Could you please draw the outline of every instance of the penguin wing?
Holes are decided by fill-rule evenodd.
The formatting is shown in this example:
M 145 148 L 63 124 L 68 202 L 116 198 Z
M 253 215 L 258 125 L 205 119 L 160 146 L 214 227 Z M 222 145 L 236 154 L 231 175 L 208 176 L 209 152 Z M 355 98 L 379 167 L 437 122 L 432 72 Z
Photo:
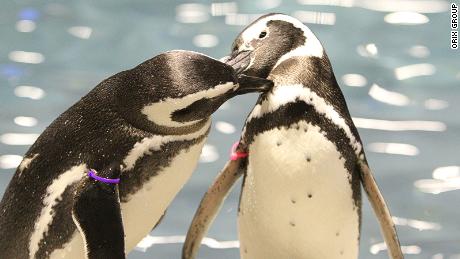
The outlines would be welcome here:
M 124 234 L 118 188 L 117 184 L 103 182 L 89 177 L 84 177 L 77 186 L 72 209 L 72 217 L 83 238 L 85 245 L 85 250 L 88 259 L 98 259 L 102 258 L 121 259 L 125 259 Z M 120 167 L 116 166 L 102 170 L 98 174 L 99 177 L 106 177 L 111 180 L 120 176 Z
M 361 176 L 361 181 L 364 189 L 375 213 L 380 225 L 381 230 L 384 237 L 385 242 L 388 248 L 388 252 L 391 259 L 400 259 L 404 258 L 403 254 L 401 250 L 400 244 L 394 224 L 389 210 L 380 191 L 376 182 L 368 165 L 365 161 L 361 160 L 358 163 Z
M 233 160 L 228 162 L 216 178 L 203 197 L 197 210 L 187 233 L 186 239 L 182 251 L 182 259 L 192 259 L 196 258 L 201 242 L 219 211 L 225 199 L 236 181 L 242 174 L 240 169 L 241 159 Z

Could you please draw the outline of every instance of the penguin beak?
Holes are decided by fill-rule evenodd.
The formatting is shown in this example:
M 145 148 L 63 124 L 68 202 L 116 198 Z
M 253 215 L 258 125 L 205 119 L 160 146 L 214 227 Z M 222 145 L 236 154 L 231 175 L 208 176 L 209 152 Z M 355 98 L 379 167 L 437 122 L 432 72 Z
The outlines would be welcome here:
M 235 70 L 236 74 L 239 74 L 243 72 L 249 65 L 251 61 L 251 57 L 252 51 L 246 50 L 242 50 L 244 51 L 238 51 L 234 52 L 229 56 L 222 58 L 220 61 L 229 65 Z
M 235 94 L 238 95 L 254 92 L 266 92 L 270 90 L 274 85 L 274 83 L 270 80 L 263 78 L 256 77 L 244 75 L 240 75 L 238 78 L 238 87 L 235 91 Z
M 229 56 L 222 58 L 220 61 L 225 63 L 233 68 L 238 76 L 238 85 L 233 94 L 238 95 L 254 92 L 265 92 L 269 90 L 273 87 L 274 83 L 268 79 L 250 76 L 245 75 L 241 73 L 247 69 L 251 62 L 251 58 L 252 50 L 243 50 L 241 51 L 235 51 Z

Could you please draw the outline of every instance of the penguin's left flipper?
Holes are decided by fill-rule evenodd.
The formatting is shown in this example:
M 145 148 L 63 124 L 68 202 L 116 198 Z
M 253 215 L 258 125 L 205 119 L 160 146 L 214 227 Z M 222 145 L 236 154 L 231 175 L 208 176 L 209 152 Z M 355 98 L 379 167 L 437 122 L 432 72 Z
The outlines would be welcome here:
M 392 219 L 390 212 L 387 206 L 369 167 L 366 161 L 361 160 L 358 162 L 360 171 L 362 184 L 365 191 L 372 206 L 380 225 L 381 230 L 383 234 L 385 242 L 388 248 L 388 252 L 391 259 L 400 259 L 404 258 L 393 220 Z
M 118 188 L 117 184 L 102 182 L 86 176 L 79 182 L 74 198 L 72 212 L 73 219 L 84 240 L 87 258 L 92 259 L 103 259 L 107 258 L 116 259 L 125 259 L 124 234 Z M 120 177 L 120 165 L 113 165 L 96 173 L 97 176 L 109 179 L 115 179 Z
M 202 199 L 191 223 L 182 250 L 182 259 L 194 259 L 197 255 L 203 238 L 206 234 L 208 230 L 220 209 L 222 204 L 236 181 L 242 174 L 240 168 L 242 159 L 238 159 L 236 160 L 232 160 L 228 162 L 216 178 Z

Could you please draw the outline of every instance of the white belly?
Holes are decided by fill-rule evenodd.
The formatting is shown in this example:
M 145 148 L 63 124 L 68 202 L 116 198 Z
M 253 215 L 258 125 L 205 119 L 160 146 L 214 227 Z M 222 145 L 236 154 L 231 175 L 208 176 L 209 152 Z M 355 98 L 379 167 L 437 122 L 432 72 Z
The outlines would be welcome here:
M 121 204 L 122 216 L 125 233 L 125 250 L 128 252 L 134 248 L 140 240 L 148 234 L 161 217 L 178 192 L 179 192 L 190 177 L 196 166 L 203 146 L 207 138 L 204 138 L 201 142 L 193 146 L 186 150 L 182 150 L 170 163 L 171 166 L 166 168 L 159 172 L 157 176 L 151 178 L 149 182 L 145 183 L 142 189 L 128 197 L 128 201 Z M 85 257 L 83 248 L 84 246 L 82 238 L 78 231 L 75 231 L 71 240 L 63 249 L 56 250 L 51 254 L 50 258 L 80 259 Z
M 257 135 L 249 148 L 250 152 L 246 179 L 242 195 L 238 220 L 241 246 L 240 250 L 241 258 L 254 259 L 286 258 L 293 259 L 358 258 L 359 230 L 359 216 L 352 197 L 352 190 L 349 180 L 349 175 L 344 165 L 345 161 L 332 143 L 319 132 L 319 127 L 302 122 L 288 128 L 276 129 Z

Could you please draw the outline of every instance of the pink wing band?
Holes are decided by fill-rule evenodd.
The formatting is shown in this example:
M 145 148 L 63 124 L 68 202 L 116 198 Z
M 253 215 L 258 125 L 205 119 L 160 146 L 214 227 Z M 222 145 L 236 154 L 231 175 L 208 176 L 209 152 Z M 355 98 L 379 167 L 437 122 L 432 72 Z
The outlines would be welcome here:
M 230 158 L 233 162 L 234 161 L 240 158 L 244 158 L 248 156 L 248 153 L 242 152 L 237 152 L 236 149 L 238 147 L 239 143 L 238 141 L 232 145 Z

